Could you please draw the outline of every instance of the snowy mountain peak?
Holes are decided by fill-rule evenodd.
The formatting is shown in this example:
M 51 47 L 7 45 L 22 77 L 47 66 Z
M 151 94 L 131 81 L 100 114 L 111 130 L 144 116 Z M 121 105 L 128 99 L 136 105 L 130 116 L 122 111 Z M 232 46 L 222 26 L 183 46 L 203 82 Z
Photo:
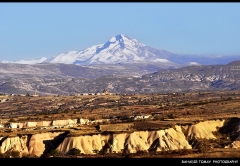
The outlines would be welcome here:
M 75 64 L 83 65 L 102 64 L 108 64 L 127 63 L 144 62 L 151 61 L 169 63 L 167 62 L 171 62 L 166 59 L 173 53 L 168 52 L 164 50 L 160 50 L 149 47 L 139 42 L 135 39 L 130 39 L 127 35 L 123 34 L 119 34 L 109 39 L 105 44 L 94 45 L 84 50 L 80 51 L 69 51 L 65 53 L 62 53 L 56 56 L 53 56 L 49 58 L 44 58 L 38 61 L 34 61 L 28 62 L 20 61 L 19 63 L 54 63 Z
M 130 38 L 126 35 L 122 34 L 118 34 L 120 35 L 117 35 L 111 38 L 109 41 L 110 42 L 122 41 L 123 42 L 125 40 L 130 40 Z
M 118 50 L 124 49 L 135 50 L 137 48 L 146 46 L 144 44 L 140 43 L 135 39 L 131 39 L 126 35 L 122 34 L 118 34 L 120 35 L 117 35 L 108 40 L 105 44 L 99 45 L 98 45 L 96 50 L 96 54 L 99 54 L 101 52 L 116 52 Z
M 156 53 L 159 54 L 172 54 L 166 51 L 162 51 L 148 47 L 134 39 L 129 38 L 127 35 L 123 34 L 119 34 L 109 39 L 106 43 L 95 46 L 93 46 L 83 51 L 82 51 L 78 53 L 82 55 L 80 56 L 75 56 L 76 60 L 74 64 L 88 65 L 95 64 L 109 64 L 124 63 L 143 62 L 147 60 L 152 61 L 156 60 L 159 61 L 164 61 L 166 56 L 156 55 Z
M 117 35 L 111 38 L 106 44 L 107 44 L 109 45 L 110 43 L 113 44 L 111 43 L 120 44 L 122 47 L 126 45 L 129 46 L 139 46 L 141 47 L 146 46 L 144 44 L 140 43 L 135 39 L 130 39 L 127 35 L 123 34 L 118 34 L 120 35 Z

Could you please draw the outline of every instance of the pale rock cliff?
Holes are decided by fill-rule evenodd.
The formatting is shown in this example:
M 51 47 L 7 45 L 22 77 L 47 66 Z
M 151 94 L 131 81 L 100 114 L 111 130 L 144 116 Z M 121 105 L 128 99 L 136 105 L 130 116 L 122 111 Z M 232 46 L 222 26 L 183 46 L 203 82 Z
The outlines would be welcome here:
M 21 153 L 29 153 L 27 145 L 28 137 L 29 136 L 25 135 L 21 137 L 21 138 L 17 136 L 15 137 L 0 137 L 1 146 L 0 147 L 0 153 L 4 153 L 9 150 L 12 149 L 19 151 Z
M 136 131 L 132 133 L 119 134 L 115 134 L 101 135 L 100 134 L 91 136 L 87 136 L 69 137 L 65 138 L 63 142 L 59 145 L 58 150 L 64 153 L 66 153 L 73 148 L 80 149 L 82 153 L 89 154 L 94 154 L 93 150 L 97 150 L 99 151 L 102 149 L 106 142 L 112 142 L 111 147 L 114 152 L 118 153 L 128 149 L 130 153 L 135 153 L 140 150 L 144 150 L 146 151 L 150 149 L 158 151 L 165 150 L 177 150 L 181 148 L 188 149 L 192 149 L 185 137 L 182 131 L 180 126 L 175 126 L 175 129 L 172 128 L 164 130 L 152 131 Z
M 52 122 L 52 126 L 69 126 L 77 124 L 77 121 L 79 120 L 75 119 L 68 119 L 66 120 L 53 120 Z
M 196 138 L 199 139 L 216 139 L 216 138 L 213 134 L 213 132 L 217 131 L 217 128 L 219 128 L 223 126 L 225 120 L 212 120 L 208 121 L 200 122 L 194 125 L 190 125 L 187 130 L 186 135 L 187 138 L 190 139 Z
M 240 141 L 233 141 L 232 143 L 224 147 L 227 148 L 233 148 L 237 149 L 240 148 Z
M 65 126 L 72 126 L 77 124 L 78 123 L 78 119 L 68 119 L 64 120 L 60 120 L 44 121 L 27 122 L 21 122 L 23 123 L 19 122 L 20 123 L 15 122 L 11 122 L 7 124 L 7 127 L 10 128 L 28 128 L 41 127 L 62 126 L 60 127 Z
M 51 149 L 55 149 L 55 145 L 53 141 L 56 137 L 64 133 L 62 132 L 55 132 L 53 133 L 50 132 L 46 133 L 41 133 L 32 135 L 29 141 L 28 149 L 30 154 L 36 154 L 34 155 L 40 156 L 45 152 Z
M 88 154 L 93 154 L 93 151 L 96 150 L 100 151 L 105 144 L 109 140 L 110 136 L 111 135 L 103 135 L 100 134 L 96 135 L 91 135 L 93 136 L 87 135 L 75 137 L 66 137 L 63 142 L 63 143 L 60 144 L 57 149 L 63 152 L 64 153 L 66 153 L 73 148 L 77 148 L 82 151 L 81 152 L 81 153 Z
M 192 147 L 188 141 L 192 139 L 215 139 L 213 132 L 218 130 L 218 128 L 222 128 L 224 124 L 225 125 L 231 126 L 231 128 L 229 127 L 224 130 L 227 134 L 229 130 L 233 136 L 237 135 L 236 140 L 224 148 L 240 148 L 239 123 L 224 123 L 226 120 L 211 120 L 202 122 L 192 125 L 181 126 L 177 125 L 167 129 L 154 131 L 135 131 L 131 133 L 100 134 L 88 135 L 71 136 L 66 132 L 46 132 L 30 135 L 31 134 L 12 137 L 0 137 L 0 153 L 4 153 L 10 149 L 16 150 L 22 153 L 26 153 L 33 154 L 40 156 L 45 153 L 53 149 L 56 149 L 64 153 L 68 153 L 71 149 L 76 148 L 82 151 L 80 153 L 89 154 L 93 154 L 98 151 L 102 151 L 107 142 L 110 146 L 108 150 L 117 153 L 121 153 L 127 150 L 131 153 L 135 153 L 142 150 L 145 151 L 163 151 L 183 149 L 192 149 Z M 67 125 L 78 122 L 76 121 L 64 121 L 60 120 L 55 122 L 55 125 Z M 52 121 L 44 121 L 40 123 L 42 124 L 37 123 L 37 125 L 53 125 L 49 123 Z M 30 127 L 36 125 L 32 123 L 28 123 Z M 20 125 L 17 123 L 11 123 L 16 126 Z
M 90 120 L 81 118 L 79 120 L 79 124 L 84 125 L 91 123 L 90 122 Z

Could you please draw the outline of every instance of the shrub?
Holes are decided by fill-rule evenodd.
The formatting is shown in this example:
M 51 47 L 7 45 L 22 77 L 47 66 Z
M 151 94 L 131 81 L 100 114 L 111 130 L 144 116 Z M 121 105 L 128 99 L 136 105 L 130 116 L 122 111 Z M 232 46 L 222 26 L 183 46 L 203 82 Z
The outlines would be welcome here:
M 177 117 L 172 113 L 168 115 L 168 118 L 173 119 Z
M 99 152 L 100 151 L 96 149 L 91 151 L 93 151 L 93 153 L 98 154 Z
M 44 153 L 46 154 L 42 154 L 40 158 L 50 158 L 51 154 L 49 153 Z
M 161 115 L 156 115 L 152 118 L 155 118 L 152 120 L 158 121 L 156 120 L 164 121 L 164 117 Z
M 192 154 L 193 153 L 192 149 L 180 149 L 179 152 L 179 154 L 185 155 Z
M 201 153 L 205 153 L 210 150 L 210 146 L 209 146 L 204 142 L 202 141 L 198 146 L 198 151 Z
M 7 151 L 3 154 L 5 154 L 7 158 L 20 158 L 20 152 L 19 151 L 10 149 L 10 150 Z
M 13 118 L 12 118 L 8 121 L 11 122 L 17 122 L 17 120 Z
M 69 153 L 70 153 L 70 155 L 78 156 L 81 155 L 81 150 L 77 148 L 72 148 Z
M 105 142 L 105 144 L 99 152 L 99 154 L 104 155 L 110 152 L 111 154 L 110 150 L 111 148 L 111 144 L 109 142 Z
M 50 153 L 52 156 L 56 156 L 59 155 L 59 151 L 55 149 L 53 150 L 51 150 Z
M 6 158 L 6 155 L 4 153 L 0 153 L 0 158 Z
M 34 154 L 24 153 L 23 153 L 21 158 L 40 158 L 38 156 Z

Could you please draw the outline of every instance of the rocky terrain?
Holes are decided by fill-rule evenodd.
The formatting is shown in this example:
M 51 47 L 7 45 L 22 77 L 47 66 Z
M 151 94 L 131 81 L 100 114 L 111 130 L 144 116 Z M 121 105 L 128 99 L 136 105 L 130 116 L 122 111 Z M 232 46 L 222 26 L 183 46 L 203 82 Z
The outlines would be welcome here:
M 239 107 L 240 93 L 237 91 L 214 91 L 212 92 L 202 92 L 174 93 L 142 95 L 117 95 L 113 94 L 97 95 L 63 96 L 1 96 L 0 106 L 5 109 L 0 110 L 1 115 L 0 136 L 0 153 L 2 157 L 13 156 L 18 152 L 19 156 L 46 157 L 75 157 L 105 157 L 113 155 L 120 157 L 125 157 L 130 155 L 156 157 L 172 156 L 173 157 L 196 157 L 197 153 L 201 157 L 209 153 L 213 155 L 220 151 L 229 154 L 224 157 L 240 157 L 237 155 L 240 147 L 239 134 L 240 124 Z M 18 106 L 28 106 L 20 112 L 13 107 Z M 83 107 L 73 107 L 77 103 Z M 53 106 L 62 105 L 62 108 Z M 216 155 L 213 157 L 223 157 Z
M 11 64 L 0 64 L 1 81 L 0 88 L 0 92 L 10 94 L 32 94 L 36 93 L 42 95 L 63 95 L 87 93 L 98 93 L 103 89 L 107 89 L 113 93 L 125 93 L 129 94 L 142 93 L 171 92 L 176 92 L 200 90 L 238 90 L 240 87 L 239 80 L 240 60 L 224 65 L 190 66 L 174 69 L 160 69 L 161 65 L 157 70 L 157 64 L 152 66 L 149 64 L 145 66 L 132 67 L 124 65 L 106 66 L 105 67 L 97 66 L 85 67 L 73 65 L 59 64 L 39 64 L 35 65 Z
M 134 153 L 141 151 L 152 152 L 169 151 L 185 149 L 193 149 L 199 146 L 195 142 L 202 139 L 210 140 L 214 140 L 217 142 L 218 138 L 213 133 L 230 125 L 235 129 L 231 131 L 231 137 L 236 136 L 235 140 L 229 141 L 230 142 L 221 148 L 231 148 L 238 149 L 240 148 L 239 133 L 239 125 L 240 119 L 238 118 L 234 120 L 238 122 L 234 124 L 230 123 L 233 119 L 221 120 L 212 120 L 200 122 L 190 125 L 175 125 L 170 128 L 162 129 L 164 130 L 148 131 L 133 131 L 130 127 L 130 131 L 121 131 L 117 133 L 106 132 L 106 133 L 87 134 L 73 135 L 65 131 L 41 131 L 40 133 L 32 134 L 21 134 L 18 136 L 12 136 L 0 137 L 1 145 L 1 153 L 4 153 L 10 149 L 18 151 L 22 154 L 28 153 L 33 154 L 39 157 L 45 153 L 55 149 L 60 153 L 66 155 L 70 153 L 71 149 L 79 149 L 82 154 L 95 154 L 105 150 L 104 154 L 111 153 L 119 153 L 121 154 L 125 152 Z M 60 125 L 59 126 L 63 127 L 67 120 Z M 213 144 L 210 148 L 214 148 Z M 43 127 L 48 125 L 45 125 L 40 127 Z

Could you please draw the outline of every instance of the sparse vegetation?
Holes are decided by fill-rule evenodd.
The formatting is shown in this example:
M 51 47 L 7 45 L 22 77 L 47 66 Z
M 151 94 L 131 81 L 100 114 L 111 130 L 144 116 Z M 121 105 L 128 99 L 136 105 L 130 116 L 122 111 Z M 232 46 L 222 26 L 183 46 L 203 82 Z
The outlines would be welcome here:
M 16 150 L 12 149 L 7 150 L 3 155 L 3 158 L 20 158 L 20 152 Z
M 50 153 L 53 157 L 57 156 L 61 154 L 62 153 L 57 150 L 58 149 L 54 149 L 50 151 Z
M 96 96 L 98 95 L 76 96 L 40 96 L 36 97 L 16 96 L 8 96 L 8 101 L 0 103 L 0 113 L 2 122 L 6 127 L 8 123 L 43 121 L 47 121 L 65 119 L 87 119 L 95 122 L 89 125 L 63 126 L 50 129 L 44 129 L 40 127 L 31 128 L 1 128 L 3 137 L 14 136 L 21 136 L 25 134 L 31 134 L 46 131 L 69 131 L 68 136 L 72 136 L 100 134 L 129 133 L 136 131 L 144 131 L 163 130 L 169 128 L 174 128 L 175 124 L 182 125 L 194 124 L 205 120 L 220 119 L 239 117 L 240 99 L 240 92 L 234 90 L 234 96 L 232 91 L 217 91 L 203 92 L 184 92 L 184 94 L 178 93 L 134 94 L 114 95 Z M 162 157 L 166 156 L 171 157 L 184 157 L 207 155 L 215 153 L 214 148 L 223 148 L 230 143 L 232 136 L 228 133 L 223 133 L 215 132 L 217 138 L 214 143 L 205 141 L 199 144 L 191 150 L 187 149 L 180 149 L 177 151 L 147 152 L 137 147 L 136 154 L 132 154 L 128 150 L 124 149 L 120 156 L 132 158 L 136 157 Z M 41 156 L 44 157 L 68 157 L 69 155 L 73 157 L 105 157 L 118 156 L 111 151 L 111 146 L 108 142 L 99 150 L 93 150 L 94 155 L 83 155 L 80 150 L 75 148 L 69 151 L 69 154 L 63 154 L 54 148 Z M 0 154 L 0 158 L 4 158 L 12 156 L 17 158 L 20 156 L 19 152 L 9 151 L 3 154 Z M 36 156 L 24 153 L 21 158 L 35 158 Z M 110 120 L 100 122 L 100 119 Z M 143 115 L 150 116 L 144 119 Z
M 81 150 L 77 148 L 74 148 L 70 150 L 69 153 L 71 155 L 76 156 L 80 156 L 81 154 Z
M 25 153 L 23 153 L 21 158 L 39 158 L 39 157 L 33 154 Z

